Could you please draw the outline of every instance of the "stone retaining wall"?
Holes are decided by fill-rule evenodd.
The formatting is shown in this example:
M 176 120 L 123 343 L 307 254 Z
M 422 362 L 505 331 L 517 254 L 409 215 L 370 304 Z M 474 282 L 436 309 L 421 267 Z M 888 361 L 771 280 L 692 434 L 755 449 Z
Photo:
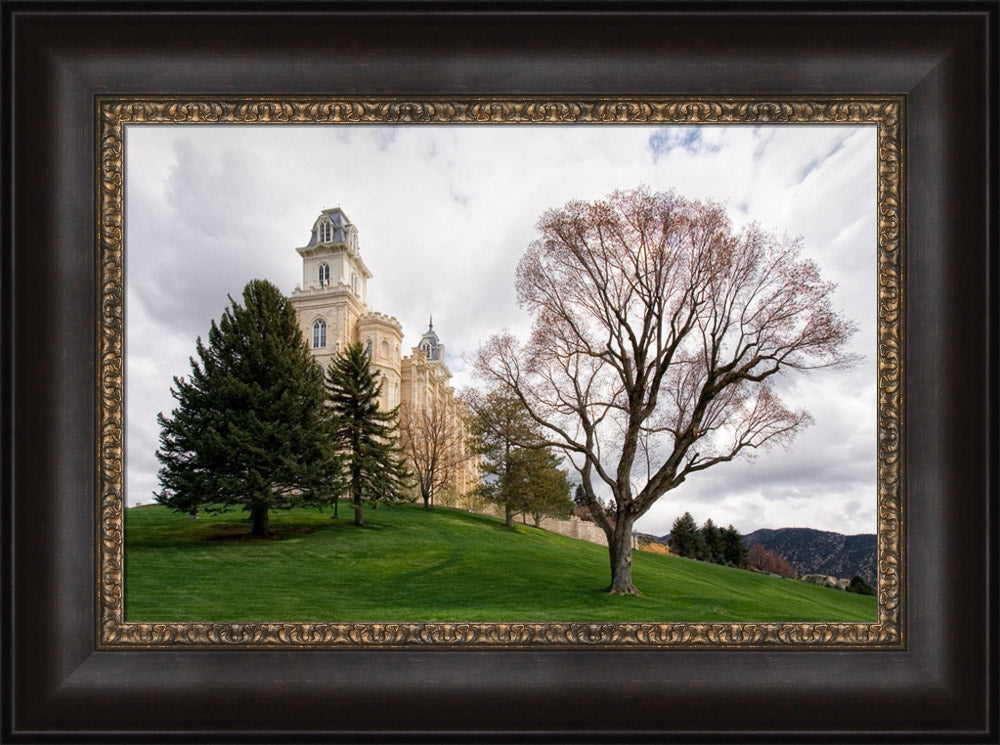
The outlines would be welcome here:
M 544 517 L 541 521 L 539 527 L 547 531 L 601 545 L 606 547 L 608 544 L 606 536 L 602 528 L 595 523 L 583 520 L 576 516 L 572 516 L 567 519 Z M 505 514 L 502 510 L 491 504 L 486 505 L 473 511 L 503 519 Z M 519 516 L 518 521 L 533 526 L 535 522 L 530 517 L 526 518 Z M 637 540 L 633 535 L 632 542 L 633 549 L 639 548 Z

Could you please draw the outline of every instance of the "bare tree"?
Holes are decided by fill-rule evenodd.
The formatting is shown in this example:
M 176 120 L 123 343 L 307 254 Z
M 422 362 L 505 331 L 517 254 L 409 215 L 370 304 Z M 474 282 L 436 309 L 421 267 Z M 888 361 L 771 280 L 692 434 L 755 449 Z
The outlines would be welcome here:
M 435 495 L 451 481 L 457 469 L 470 457 L 466 450 L 466 429 L 460 417 L 461 413 L 446 405 L 438 395 L 431 395 L 429 404 L 416 410 L 407 404 L 400 405 L 399 431 L 400 441 L 405 455 L 418 484 L 425 509 L 433 508 Z
M 753 543 L 748 550 L 747 561 L 750 567 L 766 572 L 792 578 L 797 576 L 795 569 L 781 556 L 765 548 L 759 543 Z
M 777 373 L 851 363 L 844 348 L 855 327 L 831 307 L 832 284 L 822 280 L 817 264 L 801 257 L 801 243 L 764 232 L 756 224 L 736 231 L 721 205 L 687 200 L 671 192 L 653 193 L 642 187 L 595 202 L 574 201 L 544 213 L 537 224 L 538 236 L 520 262 L 517 275 L 519 303 L 533 314 L 533 333 L 522 347 L 508 332 L 492 337 L 480 348 L 475 365 L 492 386 L 498 384 L 518 397 L 545 434 L 547 444 L 562 448 L 578 471 L 589 508 L 608 538 L 611 569 L 610 593 L 637 594 L 631 575 L 631 534 L 633 523 L 663 495 L 681 485 L 689 475 L 765 447 L 788 443 L 797 430 L 811 421 L 806 411 L 793 411 L 782 402 L 773 384 Z M 598 495 L 611 493 L 611 508 L 603 507 Z

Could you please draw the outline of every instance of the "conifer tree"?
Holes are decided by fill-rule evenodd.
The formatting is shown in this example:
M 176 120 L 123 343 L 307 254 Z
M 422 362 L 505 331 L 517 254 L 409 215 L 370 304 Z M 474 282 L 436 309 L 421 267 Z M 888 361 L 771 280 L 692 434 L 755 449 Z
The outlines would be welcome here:
M 705 554 L 705 546 L 704 539 L 693 518 L 689 512 L 685 512 L 683 516 L 676 519 L 672 526 L 670 542 L 672 551 L 679 556 L 696 559 L 703 559 Z
M 547 449 L 524 450 L 522 462 L 525 468 L 524 477 L 527 493 L 527 510 L 531 515 L 536 527 L 540 526 L 543 517 L 548 516 L 559 518 L 568 518 L 572 513 L 574 504 L 569 495 L 570 489 L 566 471 L 560 469 L 562 459 Z
M 250 513 L 253 537 L 269 537 L 269 510 L 306 505 L 325 505 L 334 500 L 339 487 L 339 464 L 332 448 L 330 412 L 325 405 L 322 370 L 309 353 L 290 304 L 274 284 L 254 279 L 244 288 L 242 305 L 232 299 L 218 323 L 212 322 L 206 346 L 199 337 L 196 343 L 198 361 L 191 357 L 192 372 L 188 378 L 175 377 L 172 393 L 178 404 L 168 417 L 160 414 L 159 478 L 163 490 L 156 494 L 157 501 L 180 512 L 219 512 L 237 506 Z
M 725 547 L 722 532 L 709 517 L 701 528 L 701 533 L 705 546 L 705 555 L 704 560 L 720 564 L 725 563 Z
M 349 345 L 330 365 L 326 374 L 328 400 L 335 415 L 334 437 L 337 449 L 343 458 L 343 470 L 354 511 L 354 525 L 364 526 L 362 505 L 366 502 L 374 507 L 380 502 L 389 503 L 401 501 L 409 478 L 398 443 L 397 430 L 398 407 L 388 411 L 380 411 L 378 403 L 382 387 L 369 365 L 369 356 L 360 342 Z
M 531 455 L 532 447 L 537 441 L 537 429 L 519 399 L 497 388 L 484 395 L 476 391 L 467 391 L 465 399 L 473 413 L 472 428 L 475 448 L 482 457 L 482 469 L 486 478 L 479 491 L 486 500 L 503 508 L 506 526 L 513 527 L 513 518 L 530 508 L 532 471 L 546 464 L 543 456 L 540 464 L 536 456 Z
M 739 568 L 745 568 L 748 564 L 748 550 L 740 532 L 731 525 L 721 530 L 722 539 L 724 548 L 724 562 L 729 565 Z

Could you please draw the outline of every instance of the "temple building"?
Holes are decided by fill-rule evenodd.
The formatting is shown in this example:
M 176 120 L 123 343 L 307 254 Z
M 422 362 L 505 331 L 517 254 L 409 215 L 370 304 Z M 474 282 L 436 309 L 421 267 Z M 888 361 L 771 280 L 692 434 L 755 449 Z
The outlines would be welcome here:
M 313 225 L 308 243 L 296 250 L 302 258 L 302 281 L 290 297 L 301 329 L 315 358 L 325 368 L 342 349 L 351 343 L 362 342 L 369 354 L 371 366 L 377 371 L 382 383 L 380 406 L 386 411 L 400 404 L 415 413 L 432 406 L 440 407 L 457 425 L 464 435 L 468 433 L 467 411 L 449 384 L 451 374 L 445 362 L 445 348 L 430 322 L 428 329 L 408 355 L 402 356 L 403 328 L 395 317 L 370 310 L 367 305 L 367 283 L 373 276 L 361 258 L 357 229 L 340 207 L 323 210 Z M 450 482 L 436 500 L 439 505 L 466 506 L 470 500 L 469 493 L 482 482 L 478 461 L 468 449 L 466 436 L 461 436 L 456 444 L 462 465 L 454 470 Z

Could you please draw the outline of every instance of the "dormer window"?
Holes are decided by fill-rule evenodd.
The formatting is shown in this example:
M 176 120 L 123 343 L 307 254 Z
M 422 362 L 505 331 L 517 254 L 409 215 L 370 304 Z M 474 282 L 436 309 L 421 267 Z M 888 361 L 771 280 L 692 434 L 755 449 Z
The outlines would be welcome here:
M 330 269 L 328 263 L 321 263 L 319 266 L 319 281 L 320 287 L 324 287 L 329 285 Z
M 326 346 L 326 333 L 327 327 L 326 322 L 322 319 L 317 319 L 313 325 L 313 348 L 321 348 Z
M 333 227 L 331 223 L 326 221 L 320 223 L 319 228 L 319 242 L 328 243 L 332 241 L 333 231 Z

